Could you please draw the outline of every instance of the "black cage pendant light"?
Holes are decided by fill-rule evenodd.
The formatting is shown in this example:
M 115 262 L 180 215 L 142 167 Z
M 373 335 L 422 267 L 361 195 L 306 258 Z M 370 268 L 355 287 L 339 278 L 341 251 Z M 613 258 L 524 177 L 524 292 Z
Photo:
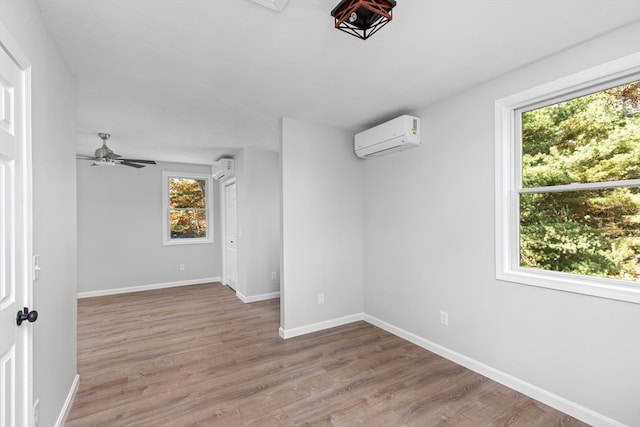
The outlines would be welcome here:
M 390 21 L 392 20 L 392 10 L 396 5 L 396 1 L 392 0 L 343 0 L 332 10 L 331 14 L 335 19 L 335 28 L 362 39 L 365 40 L 376 32 Z

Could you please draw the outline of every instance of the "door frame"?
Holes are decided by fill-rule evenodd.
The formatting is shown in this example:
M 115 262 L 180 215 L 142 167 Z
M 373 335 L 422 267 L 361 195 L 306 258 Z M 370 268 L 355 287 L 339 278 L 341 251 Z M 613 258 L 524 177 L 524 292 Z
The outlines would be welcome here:
M 221 283 L 226 286 L 230 286 L 227 282 L 227 272 L 226 239 L 227 212 L 226 205 L 226 187 L 233 184 L 236 184 L 236 197 L 237 195 L 237 186 L 236 177 L 234 176 L 226 180 L 220 182 L 221 229 L 221 236 L 220 240 L 221 244 L 222 262 L 222 272 Z M 237 219 L 237 209 L 236 212 L 236 224 L 238 224 Z M 236 243 L 238 239 L 238 235 L 236 237 Z M 236 234 L 238 234 L 238 230 L 236 230 Z M 236 282 L 236 287 L 238 286 Z
M 23 304 L 27 307 L 33 307 L 33 233 L 32 188 L 32 64 L 1 21 L 0 23 L 0 48 L 6 51 L 24 74 L 24 144 L 20 153 L 21 161 L 16 167 L 16 186 L 22 194 L 20 210 L 23 220 L 21 224 L 22 230 L 16 230 L 16 236 L 20 235 L 20 240 L 16 239 L 16 255 L 21 254 L 21 256 L 16 256 L 17 266 L 22 272 L 19 276 L 25 279 L 22 283 L 17 283 L 17 286 L 22 286 Z M 24 379 L 21 396 L 16 396 L 16 410 L 23 411 L 24 419 L 28 420 L 30 426 L 34 425 L 33 400 L 33 328 L 27 327 L 22 327 L 20 332 L 26 334 L 22 351 L 24 358 L 24 370 L 21 375 Z

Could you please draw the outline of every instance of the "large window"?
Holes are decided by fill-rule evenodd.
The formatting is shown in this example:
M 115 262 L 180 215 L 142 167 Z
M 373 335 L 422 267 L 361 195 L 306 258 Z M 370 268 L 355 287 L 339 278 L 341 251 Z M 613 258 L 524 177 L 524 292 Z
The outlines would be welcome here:
M 506 280 L 640 303 L 640 82 L 639 57 L 635 55 L 496 102 L 496 208 L 497 278 Z
M 211 177 L 203 174 L 195 174 L 163 172 L 163 236 L 164 244 L 178 244 L 209 243 L 213 242 L 212 218 L 210 205 L 212 200 L 211 191 Z

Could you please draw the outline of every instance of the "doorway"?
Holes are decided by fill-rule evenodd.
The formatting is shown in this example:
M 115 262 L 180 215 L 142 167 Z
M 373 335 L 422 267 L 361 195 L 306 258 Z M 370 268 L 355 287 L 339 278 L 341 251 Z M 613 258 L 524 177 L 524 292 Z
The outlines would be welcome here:
M 17 313 L 32 305 L 32 260 L 31 151 L 31 126 L 29 113 L 31 109 L 31 65 L 4 27 L 0 23 L 0 405 L 3 409 L 0 415 L 0 424 L 13 427 L 31 425 L 33 418 L 31 403 L 33 398 L 32 349 L 33 336 L 31 323 L 35 318 L 25 316 L 24 321 L 17 322 Z
M 237 257 L 238 252 L 237 243 L 238 234 L 237 215 L 237 191 L 235 179 L 231 179 L 222 183 L 223 213 L 223 233 L 224 237 L 223 252 L 223 279 L 224 283 L 233 289 L 237 290 L 238 271 L 237 266 L 238 262 Z

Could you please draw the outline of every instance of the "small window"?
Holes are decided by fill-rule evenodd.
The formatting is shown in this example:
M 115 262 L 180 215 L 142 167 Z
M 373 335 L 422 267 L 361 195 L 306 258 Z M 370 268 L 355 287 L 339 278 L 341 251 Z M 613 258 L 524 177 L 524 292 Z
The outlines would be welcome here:
M 212 180 L 210 176 L 203 174 L 195 174 L 163 172 L 163 236 L 164 244 L 180 244 L 209 243 L 213 242 L 212 217 L 212 210 L 210 205 L 212 200 L 211 191 Z
M 496 102 L 496 271 L 498 279 L 640 303 L 640 70 L 633 56 Z

